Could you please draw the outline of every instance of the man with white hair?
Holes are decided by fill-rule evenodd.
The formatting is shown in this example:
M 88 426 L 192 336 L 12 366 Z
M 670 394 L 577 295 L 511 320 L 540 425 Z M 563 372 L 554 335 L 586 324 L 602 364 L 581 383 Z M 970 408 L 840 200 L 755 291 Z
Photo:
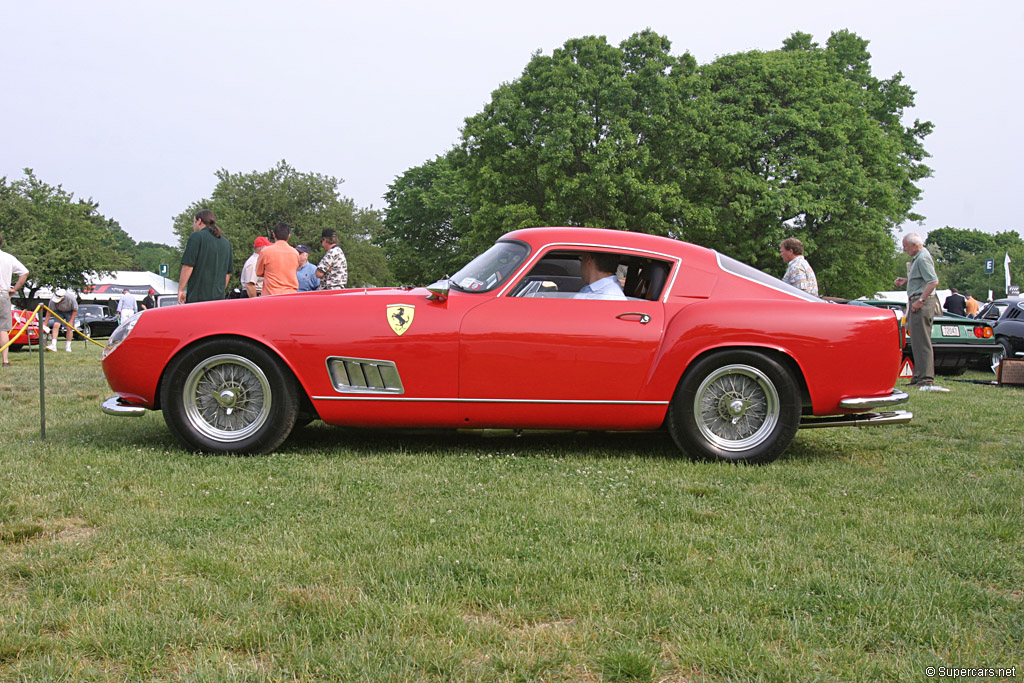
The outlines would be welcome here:
M 918 233 L 910 233 L 903 238 L 902 243 L 904 252 L 913 258 L 908 264 L 908 277 L 899 277 L 894 280 L 895 286 L 900 287 L 906 285 L 908 297 L 908 314 L 914 365 L 914 374 L 909 385 L 932 389 L 934 385 L 934 359 L 931 338 L 933 319 L 941 313 L 941 308 L 937 297 L 934 293 L 939 283 L 931 254 L 924 246 L 924 242 Z

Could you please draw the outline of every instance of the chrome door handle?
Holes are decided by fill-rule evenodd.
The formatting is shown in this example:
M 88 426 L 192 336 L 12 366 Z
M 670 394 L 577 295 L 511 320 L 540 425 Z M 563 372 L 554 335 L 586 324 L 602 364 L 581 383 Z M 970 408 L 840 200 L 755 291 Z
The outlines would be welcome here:
M 615 318 L 622 320 L 628 320 L 641 323 L 639 324 L 648 324 L 651 320 L 650 315 L 638 312 L 621 313 Z

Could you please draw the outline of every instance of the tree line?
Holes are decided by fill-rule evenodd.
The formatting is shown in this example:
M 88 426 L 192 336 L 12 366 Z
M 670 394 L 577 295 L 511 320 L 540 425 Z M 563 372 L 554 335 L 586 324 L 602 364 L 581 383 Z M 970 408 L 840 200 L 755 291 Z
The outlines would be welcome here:
M 82 272 L 133 269 L 157 271 L 160 263 L 170 264 L 170 278 L 178 278 L 181 253 L 198 209 L 212 209 L 233 247 L 237 275 L 255 240 L 281 220 L 293 226 L 292 243 L 310 245 L 316 262 L 323 228 L 335 228 L 348 258 L 351 286 L 425 283 L 454 272 L 508 230 L 539 225 L 583 226 L 646 232 L 703 244 L 780 277 L 784 271 L 777 244 L 787 236 L 799 237 L 817 273 L 822 294 L 852 298 L 888 289 L 905 267 L 894 238 L 897 225 L 924 219 L 912 210 L 921 192 L 916 183 L 930 174 L 924 140 L 933 128 L 930 122 L 903 123 L 904 112 L 914 106 L 914 92 L 899 73 L 884 79 L 872 75 L 867 41 L 848 31 L 833 32 L 823 47 L 808 34 L 794 33 L 776 50 L 728 54 L 701 66 L 689 53 L 673 54 L 669 39 L 647 29 L 614 46 L 597 36 L 571 39 L 550 55 L 534 54 L 518 79 L 500 85 L 480 112 L 466 118 L 458 143 L 446 152 L 402 173 L 387 189 L 384 212 L 360 208 L 338 193 L 342 179 L 295 169 L 283 160 L 267 171 L 216 171 L 213 193 L 192 203 L 171 220 L 178 245 L 133 241 L 115 221 L 100 215 L 97 204 L 40 181 L 30 170 L 12 183 L 0 177 L 0 225 L 9 249 L 26 263 L 39 285 L 82 288 Z M 1001 293 L 1003 252 L 1024 265 L 1024 243 L 1015 231 L 995 235 L 946 226 L 927 236 L 944 286 L 986 293 L 988 279 L 979 276 L 979 259 L 997 258 L 992 288 Z

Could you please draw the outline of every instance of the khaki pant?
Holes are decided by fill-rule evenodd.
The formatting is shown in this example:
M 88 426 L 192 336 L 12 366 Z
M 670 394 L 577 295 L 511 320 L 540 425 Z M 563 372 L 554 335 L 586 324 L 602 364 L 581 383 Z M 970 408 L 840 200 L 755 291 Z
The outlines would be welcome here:
M 934 358 L 931 337 L 933 321 L 941 312 L 938 297 L 933 293 L 916 313 L 908 310 L 909 325 L 914 367 L 913 383 L 930 382 L 934 380 Z

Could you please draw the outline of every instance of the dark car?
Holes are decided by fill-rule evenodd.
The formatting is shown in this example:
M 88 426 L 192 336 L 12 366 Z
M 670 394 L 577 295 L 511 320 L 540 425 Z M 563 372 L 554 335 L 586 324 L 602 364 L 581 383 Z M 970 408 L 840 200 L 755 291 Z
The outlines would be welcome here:
M 960 375 L 970 368 L 988 370 L 992 369 L 1004 353 L 1002 348 L 996 341 L 992 325 L 987 321 L 947 313 L 934 318 L 931 335 L 936 374 L 945 375 Z M 906 306 L 903 302 L 884 300 L 857 300 L 850 303 L 888 309 L 900 316 L 904 315 Z M 907 337 L 904 352 L 904 358 L 912 358 L 912 349 L 913 339 L 909 333 L 909 326 L 907 326 Z
M 95 304 L 80 304 L 76 321 L 76 326 L 88 337 L 105 337 L 110 335 L 119 323 L 117 316 L 111 314 L 106 306 Z
M 979 313 L 977 317 L 993 325 L 996 341 L 1000 344 L 1002 356 L 1012 358 L 1024 352 L 1024 299 L 1016 296 L 996 300 L 986 305 Z

